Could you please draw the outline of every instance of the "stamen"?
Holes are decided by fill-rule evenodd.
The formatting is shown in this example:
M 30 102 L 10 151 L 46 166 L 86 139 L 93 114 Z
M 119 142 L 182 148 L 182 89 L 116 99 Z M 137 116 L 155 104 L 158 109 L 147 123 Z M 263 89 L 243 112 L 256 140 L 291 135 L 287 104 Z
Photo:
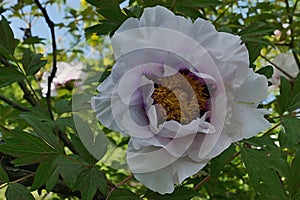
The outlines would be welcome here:
M 153 105 L 158 104 L 157 114 L 167 121 L 174 120 L 184 125 L 189 123 L 193 120 L 197 118 L 202 116 L 208 109 L 209 105 L 208 101 L 210 97 L 207 86 L 203 80 L 187 70 L 181 70 L 176 75 L 160 78 L 155 79 L 154 90 L 153 94 L 150 96 L 154 99 Z

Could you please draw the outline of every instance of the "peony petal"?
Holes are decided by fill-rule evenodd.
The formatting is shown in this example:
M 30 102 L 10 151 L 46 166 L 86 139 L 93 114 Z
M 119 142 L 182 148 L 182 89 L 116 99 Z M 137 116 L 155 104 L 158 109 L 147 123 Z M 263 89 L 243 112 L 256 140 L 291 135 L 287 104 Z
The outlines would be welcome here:
M 141 25 L 144 27 L 160 27 L 164 22 L 170 18 L 174 17 L 175 15 L 170 11 L 166 8 L 161 6 L 155 6 L 157 7 L 150 8 L 146 8 L 143 13 L 140 19 Z
M 254 73 L 252 69 L 249 69 L 248 72 L 245 82 L 241 85 L 241 87 L 236 90 L 235 95 L 235 101 L 238 102 L 249 102 L 258 103 L 265 99 L 267 96 L 267 90 L 268 86 L 267 84 L 267 80 L 265 76 Z
M 180 184 L 187 178 L 195 174 L 201 170 L 207 163 L 210 160 L 206 159 L 199 163 L 194 161 L 188 157 L 182 157 L 174 162 L 171 166 L 173 174 L 173 177 L 175 184 Z
M 174 190 L 174 186 L 172 172 L 168 167 L 155 171 L 146 173 L 134 173 L 134 177 L 148 188 L 152 190 L 161 194 L 172 193 Z
M 271 125 L 263 116 L 270 113 L 267 110 L 263 109 L 257 109 L 257 108 L 250 105 L 244 104 L 237 104 L 234 113 L 233 119 L 235 119 L 239 126 L 241 137 L 246 139 L 252 137 L 256 135 L 260 132 L 267 130 Z

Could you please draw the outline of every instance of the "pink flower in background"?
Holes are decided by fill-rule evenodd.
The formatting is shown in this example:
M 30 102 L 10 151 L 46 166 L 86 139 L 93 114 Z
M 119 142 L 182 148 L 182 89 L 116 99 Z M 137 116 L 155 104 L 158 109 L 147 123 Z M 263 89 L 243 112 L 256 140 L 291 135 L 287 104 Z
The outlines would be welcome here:
M 287 53 L 283 53 L 276 56 L 272 60 L 273 63 L 289 75 L 294 78 L 296 78 L 299 72 L 299 69 L 292 53 L 293 52 L 285 52 Z M 283 73 L 283 72 L 278 69 L 277 70 L 274 66 L 274 72 L 270 81 L 272 84 L 272 85 L 269 90 L 273 90 L 279 87 L 280 83 L 280 76 L 282 76 L 288 79 L 290 78 Z
M 126 136 L 130 136 L 127 153 L 127 162 L 136 179 L 149 188 L 162 194 L 174 192 L 174 184 L 180 184 L 188 177 L 194 175 L 200 170 L 213 158 L 220 154 L 234 142 L 254 136 L 258 133 L 267 129 L 270 125 L 264 117 L 266 110 L 257 108 L 258 104 L 267 96 L 267 82 L 266 78 L 253 72 L 249 67 L 248 51 L 241 41 L 239 37 L 228 33 L 217 32 L 211 22 L 198 18 L 195 22 L 180 16 L 176 16 L 166 8 L 159 6 L 152 8 L 146 8 L 140 19 L 131 18 L 126 20 L 116 32 L 112 39 L 112 44 L 116 61 L 110 76 L 98 87 L 99 95 L 92 98 L 92 107 L 96 112 L 98 120 L 109 129 L 120 132 Z
M 83 63 L 79 62 L 71 63 L 70 64 L 65 62 L 58 62 L 57 65 L 57 71 L 52 83 L 51 84 L 51 96 L 56 96 L 57 94 L 57 90 L 59 87 L 64 85 L 73 80 L 77 80 L 85 76 L 85 72 L 82 70 L 86 69 L 86 67 Z M 44 72 L 42 78 L 42 83 L 41 81 L 40 86 L 42 89 L 42 94 L 45 96 L 48 90 L 47 88 L 48 82 L 48 77 L 50 76 L 50 72 L 45 71 L 47 72 Z

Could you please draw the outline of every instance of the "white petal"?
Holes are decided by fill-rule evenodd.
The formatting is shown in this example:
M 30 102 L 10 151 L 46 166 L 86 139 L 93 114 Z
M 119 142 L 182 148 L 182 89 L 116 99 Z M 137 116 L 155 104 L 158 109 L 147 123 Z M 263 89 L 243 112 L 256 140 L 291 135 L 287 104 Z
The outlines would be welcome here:
M 238 124 L 242 138 L 247 138 L 245 139 L 252 137 L 256 135 L 260 132 L 267 130 L 271 125 L 264 117 L 265 114 L 269 114 L 268 110 L 262 109 L 257 109 L 257 108 L 250 105 L 244 104 L 238 104 L 234 112 L 233 120 L 235 120 Z
M 155 6 L 157 7 L 149 8 L 145 8 L 143 14 L 140 19 L 142 26 L 147 27 L 158 27 L 171 17 L 172 17 L 176 16 L 170 11 L 166 8 L 161 6 Z
M 192 160 L 188 157 L 184 157 L 175 161 L 171 166 L 173 173 L 174 181 L 176 184 L 180 184 L 187 178 L 197 173 L 206 165 L 209 160 L 204 160 L 201 162 L 196 162 Z
M 161 194 L 172 193 L 174 190 L 174 186 L 172 172 L 168 167 L 155 171 L 146 173 L 134 173 L 134 177 L 148 188 L 152 190 Z
M 235 95 L 235 101 L 238 102 L 249 102 L 258 103 L 265 99 L 267 96 L 268 87 L 267 80 L 265 76 L 254 73 L 252 69 L 249 69 L 248 72 L 247 77 L 245 81 L 241 86 L 241 87 L 236 90 Z

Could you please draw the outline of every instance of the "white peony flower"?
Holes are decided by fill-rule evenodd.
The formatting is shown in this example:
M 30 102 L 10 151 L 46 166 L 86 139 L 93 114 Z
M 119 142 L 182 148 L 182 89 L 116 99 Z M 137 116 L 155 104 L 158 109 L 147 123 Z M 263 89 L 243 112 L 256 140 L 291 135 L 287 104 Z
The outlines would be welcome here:
M 83 63 L 79 62 L 71 63 L 71 64 L 64 62 L 58 62 L 57 65 L 57 71 L 55 76 L 51 84 L 51 96 L 56 96 L 57 94 L 57 90 L 60 86 L 64 85 L 68 82 L 73 80 L 77 80 L 85 76 L 85 72 L 82 70 L 86 69 L 86 67 Z M 40 84 L 41 89 L 42 87 L 42 93 L 45 97 L 48 90 L 48 77 L 50 76 L 50 72 L 44 72 L 42 76 L 42 81 Z
M 162 194 L 174 192 L 174 184 L 180 184 L 188 177 L 194 175 L 206 165 L 208 161 L 220 154 L 234 142 L 251 137 L 268 128 L 270 124 L 263 116 L 268 112 L 263 109 L 257 109 L 257 104 L 267 96 L 267 82 L 266 78 L 253 72 L 249 67 L 248 51 L 241 41 L 239 37 L 228 33 L 217 32 L 211 23 L 199 18 L 195 22 L 180 16 L 176 16 L 169 10 L 160 6 L 152 8 L 146 8 L 140 19 L 130 18 L 123 23 L 112 38 L 112 42 L 116 63 L 113 67 L 111 75 L 98 87 L 99 95 L 92 98 L 92 107 L 96 112 L 98 120 L 109 129 L 121 132 L 123 135 L 130 136 L 127 153 L 128 164 L 136 179 L 152 190 Z

